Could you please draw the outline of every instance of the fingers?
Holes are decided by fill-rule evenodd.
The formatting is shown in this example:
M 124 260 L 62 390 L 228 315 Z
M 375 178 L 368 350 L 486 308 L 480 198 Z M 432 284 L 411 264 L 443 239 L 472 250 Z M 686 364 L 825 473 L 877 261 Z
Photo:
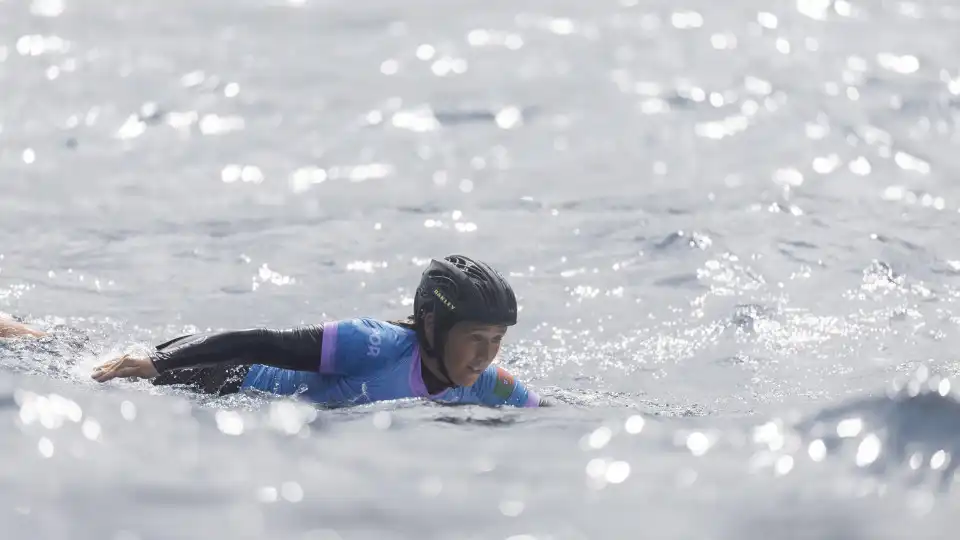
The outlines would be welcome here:
M 142 376 L 137 367 L 133 366 L 134 367 L 123 367 L 118 369 L 105 372 L 95 373 L 91 377 L 98 382 L 105 382 L 117 378 L 141 378 Z
M 148 358 L 141 358 L 129 355 L 125 355 L 121 357 L 105 363 L 94 369 L 91 378 L 98 382 L 105 382 L 117 378 L 144 378 L 149 379 L 157 376 L 158 374 L 152 361 Z
M 118 377 L 130 377 L 136 375 L 136 366 L 129 363 L 128 356 L 124 356 L 101 365 L 96 368 L 91 376 L 96 382 L 105 382 Z
M 118 368 L 114 367 L 104 368 L 102 367 L 95 370 L 91 376 L 96 382 L 105 382 L 117 377 L 122 377 L 125 370 L 124 368 Z

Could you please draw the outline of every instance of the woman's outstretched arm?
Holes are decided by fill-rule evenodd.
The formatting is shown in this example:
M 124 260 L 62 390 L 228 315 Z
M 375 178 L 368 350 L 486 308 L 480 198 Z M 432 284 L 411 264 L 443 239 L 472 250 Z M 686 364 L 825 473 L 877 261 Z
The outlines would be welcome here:
M 252 329 L 200 334 L 180 337 L 158 346 L 151 359 L 159 374 L 170 370 L 218 365 L 262 364 L 298 371 L 318 371 L 320 364 L 323 329 L 322 325 L 309 325 L 288 329 L 279 330 L 265 329 Z
M 99 382 L 105 382 L 114 378 L 153 378 L 164 372 L 181 369 L 217 366 L 260 364 L 298 371 L 319 371 L 322 349 L 323 325 L 308 325 L 285 330 L 255 329 L 206 333 L 183 336 L 159 345 L 149 356 L 126 355 L 98 366 L 91 377 Z

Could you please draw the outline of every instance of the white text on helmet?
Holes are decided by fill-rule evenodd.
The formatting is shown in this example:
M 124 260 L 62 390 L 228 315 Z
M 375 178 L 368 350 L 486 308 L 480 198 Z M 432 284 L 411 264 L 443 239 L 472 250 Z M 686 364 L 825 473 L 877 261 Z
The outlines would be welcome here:
M 446 298 L 441 292 L 438 288 L 435 288 L 433 292 L 436 297 L 449 309 L 454 312 L 456 309 L 455 305 Z

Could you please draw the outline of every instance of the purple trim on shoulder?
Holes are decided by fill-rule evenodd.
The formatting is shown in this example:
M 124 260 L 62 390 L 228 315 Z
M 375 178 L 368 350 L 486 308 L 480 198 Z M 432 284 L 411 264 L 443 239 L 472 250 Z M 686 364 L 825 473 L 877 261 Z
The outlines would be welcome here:
M 429 397 L 425 384 L 423 381 L 421 373 L 421 359 L 419 347 L 419 344 L 415 344 L 413 352 L 413 360 L 411 363 L 411 369 L 409 379 L 410 388 L 413 394 L 420 397 Z
M 533 390 L 528 390 L 528 396 L 526 401 L 523 407 L 530 408 L 534 408 L 539 407 L 540 399 L 538 395 Z
M 450 389 L 446 389 L 436 394 L 430 395 L 422 378 L 422 362 L 420 352 L 419 344 L 415 344 L 413 348 L 413 359 L 411 363 L 411 368 L 409 382 L 411 392 L 416 396 L 429 399 L 436 398 L 443 396 Z
M 336 355 L 338 322 L 333 321 L 323 323 L 322 345 L 319 372 L 322 374 L 330 374 L 335 373 L 335 363 Z

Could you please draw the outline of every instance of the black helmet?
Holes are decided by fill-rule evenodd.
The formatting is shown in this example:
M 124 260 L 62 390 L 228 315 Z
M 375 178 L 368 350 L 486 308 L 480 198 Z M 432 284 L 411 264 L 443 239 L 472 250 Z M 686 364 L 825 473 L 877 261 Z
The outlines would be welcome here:
M 423 274 L 414 299 L 414 317 L 421 348 L 438 359 L 443 375 L 449 379 L 443 356 L 447 333 L 457 322 L 466 321 L 511 326 L 517 323 L 517 304 L 515 295 L 510 285 L 500 273 L 487 264 L 461 255 L 450 255 L 441 260 L 432 260 Z M 431 312 L 435 314 L 433 348 L 427 340 L 423 320 L 426 314 Z

